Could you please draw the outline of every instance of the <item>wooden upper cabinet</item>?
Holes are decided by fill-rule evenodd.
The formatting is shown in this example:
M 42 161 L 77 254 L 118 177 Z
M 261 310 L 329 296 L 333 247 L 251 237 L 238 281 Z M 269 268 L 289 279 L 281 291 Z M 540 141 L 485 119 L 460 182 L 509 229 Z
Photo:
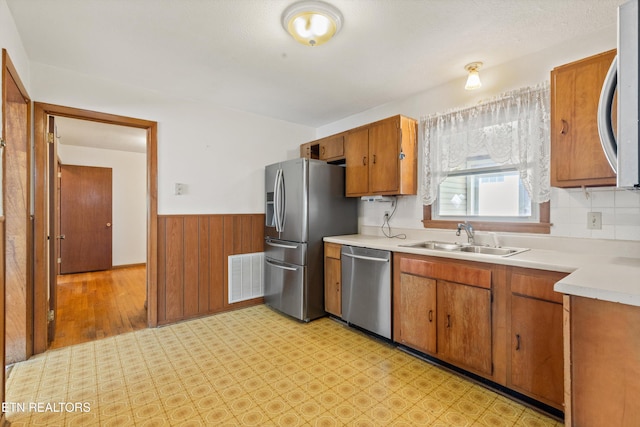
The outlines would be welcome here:
M 600 141 L 597 125 L 597 112 L 600 94 L 605 77 L 617 51 L 613 50 L 555 68 L 551 72 L 551 185 L 558 187 L 600 186 L 616 185 L 616 176 L 605 157 Z
M 370 195 L 415 195 L 417 191 L 417 124 L 416 120 L 402 116 L 394 116 L 353 130 L 347 133 L 345 144 L 346 170 L 346 196 L 355 197 Z
M 300 157 L 305 158 L 323 160 L 329 162 L 337 162 L 345 159 L 344 148 L 344 144 L 345 134 L 343 133 L 305 143 L 300 145 Z
M 368 162 L 370 161 L 369 156 L 369 128 L 362 128 L 348 134 L 345 145 L 346 167 L 346 196 L 357 195 L 363 195 L 367 193 L 369 189 L 369 169 Z
M 336 135 L 322 139 L 318 142 L 319 146 L 319 156 L 320 160 L 330 161 L 338 159 L 344 158 L 344 135 L 340 134 L 341 135 Z

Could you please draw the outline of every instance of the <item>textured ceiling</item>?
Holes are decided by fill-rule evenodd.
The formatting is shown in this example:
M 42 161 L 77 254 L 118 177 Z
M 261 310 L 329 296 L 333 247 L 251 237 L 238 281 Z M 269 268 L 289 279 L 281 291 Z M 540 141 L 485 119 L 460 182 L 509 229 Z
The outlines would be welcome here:
M 616 25 L 616 7 L 625 0 L 330 0 L 344 15 L 344 25 L 337 37 L 323 46 L 312 48 L 297 44 L 281 27 L 280 16 L 291 0 L 6 0 L 30 60 L 144 88 L 316 127 L 397 99 L 401 99 L 462 76 L 464 64 L 478 60 L 485 62 L 485 69 L 582 35 Z

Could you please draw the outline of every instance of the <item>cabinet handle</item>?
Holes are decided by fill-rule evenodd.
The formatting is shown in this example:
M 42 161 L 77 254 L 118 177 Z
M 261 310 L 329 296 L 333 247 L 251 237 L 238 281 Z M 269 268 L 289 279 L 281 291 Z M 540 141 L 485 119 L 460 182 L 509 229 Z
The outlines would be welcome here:
M 518 334 L 516 334 L 516 346 L 515 350 L 518 351 L 520 350 L 520 335 Z
M 325 153 L 325 148 L 327 147 L 323 146 L 321 148 L 322 154 L 324 157 Z
M 447 314 L 447 319 L 446 328 L 450 328 L 451 326 L 451 319 L 449 314 Z
M 433 321 L 433 310 L 429 310 L 428 315 L 428 319 L 430 323 Z
M 562 126 L 559 134 L 566 135 L 567 131 L 568 123 L 563 119 L 561 120 Z
M 374 153 L 373 158 L 373 164 L 376 164 L 376 156 Z
M 366 166 L 367 164 L 366 160 L 366 156 L 363 156 L 363 166 Z

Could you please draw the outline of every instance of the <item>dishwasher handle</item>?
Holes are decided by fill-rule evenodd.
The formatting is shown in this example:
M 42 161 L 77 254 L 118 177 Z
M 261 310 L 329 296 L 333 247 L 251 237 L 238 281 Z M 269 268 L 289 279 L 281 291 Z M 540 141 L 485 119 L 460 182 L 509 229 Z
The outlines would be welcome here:
M 379 262 L 388 262 L 391 260 L 384 258 L 370 257 L 368 256 L 358 255 L 346 253 L 343 253 L 342 255 L 353 258 L 364 260 Z

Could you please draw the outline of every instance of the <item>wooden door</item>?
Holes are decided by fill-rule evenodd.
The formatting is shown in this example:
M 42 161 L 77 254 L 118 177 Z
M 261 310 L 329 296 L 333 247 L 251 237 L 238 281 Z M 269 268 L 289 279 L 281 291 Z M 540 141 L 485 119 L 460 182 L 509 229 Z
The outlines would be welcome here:
M 538 398 L 557 407 L 561 407 L 563 402 L 563 325 L 562 321 L 563 317 L 562 304 L 512 294 L 511 299 L 511 385 L 532 394 Z
M 377 124 L 370 127 L 369 132 L 369 152 L 371 157 L 370 176 L 370 192 L 375 194 L 378 193 L 397 193 L 399 189 L 399 179 L 398 158 L 399 152 L 398 147 L 399 135 L 398 118 L 382 121 Z
M 30 121 L 30 104 L 23 86 L 6 52 L 3 49 L 3 87 L 2 91 L 3 113 L 3 138 L 6 142 L 3 155 L 3 212 L 5 220 L 5 252 L 3 252 L 5 273 L 5 312 L 6 316 L 5 341 L 5 363 L 9 364 L 25 360 L 31 355 L 32 344 L 31 340 L 33 300 L 33 288 L 31 268 L 33 241 L 31 231 L 30 209 L 31 189 L 30 176 L 31 157 L 29 125 Z
M 437 282 L 438 316 L 438 352 L 444 359 L 487 375 L 492 375 L 492 338 L 491 315 L 491 290 L 440 280 Z
M 60 256 L 61 260 L 60 267 L 61 274 L 111 269 L 112 265 L 112 168 L 62 165 L 61 170 L 60 214 L 61 228 L 60 232 L 62 236 Z
M 436 304 L 436 280 L 428 278 L 402 273 L 400 277 L 399 287 L 395 289 L 394 300 L 396 304 L 394 308 L 394 319 L 398 325 L 395 330 L 399 332 L 399 337 L 394 337 L 395 341 L 424 352 L 435 354 L 437 349 L 436 344 L 437 333 L 436 322 L 437 317 Z
M 369 131 L 367 127 L 348 134 L 345 143 L 346 171 L 346 196 L 359 196 L 368 194 L 369 190 Z

